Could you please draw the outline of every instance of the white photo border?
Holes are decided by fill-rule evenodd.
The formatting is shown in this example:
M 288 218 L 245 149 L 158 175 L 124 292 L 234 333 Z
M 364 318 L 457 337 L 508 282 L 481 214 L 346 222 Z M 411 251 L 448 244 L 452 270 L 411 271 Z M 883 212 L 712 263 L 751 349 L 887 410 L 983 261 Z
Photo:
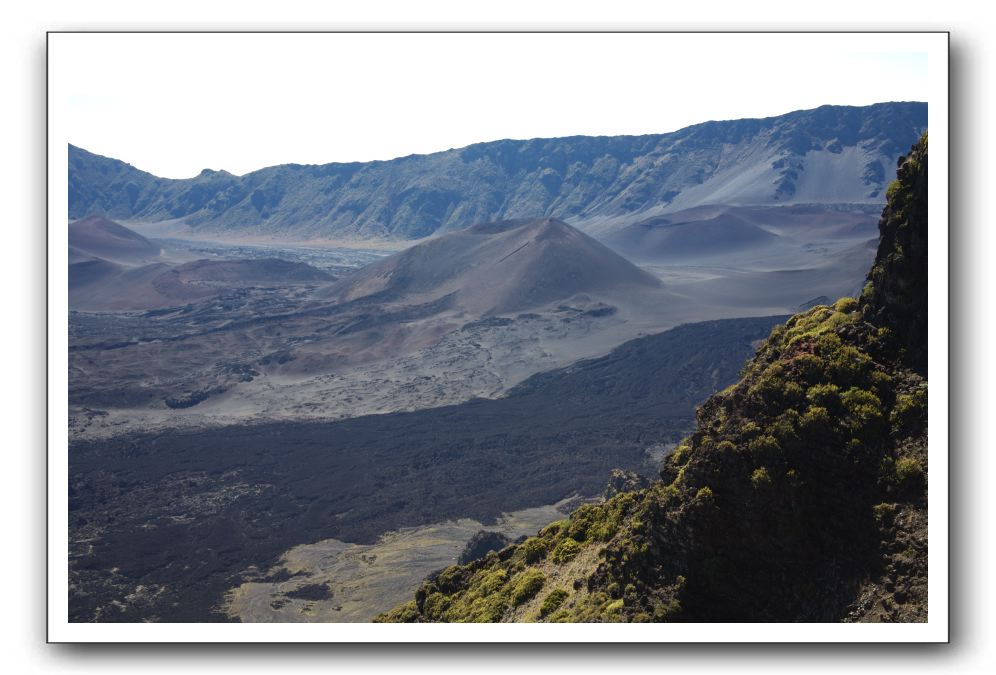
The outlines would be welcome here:
M 59 65 L 71 56 L 67 36 L 87 36 L 96 39 L 106 32 L 49 32 L 47 50 L 48 281 L 47 482 L 47 640 L 52 643 L 371 643 L 521 642 L 578 643 L 652 642 L 677 643 L 944 643 L 949 641 L 949 345 L 949 125 L 949 36 L 948 32 L 716 31 L 705 35 L 754 35 L 767 40 L 804 34 L 849 44 L 867 42 L 878 51 L 924 52 L 928 60 L 928 120 L 931 172 L 928 187 L 928 323 L 930 396 L 928 470 L 929 479 L 928 622 L 912 624 L 722 624 L 342 624 L 72 623 L 68 621 L 68 252 L 65 243 L 68 203 L 67 111 L 55 104 L 66 84 Z M 597 36 L 632 31 L 561 31 Z M 517 31 L 470 31 L 451 31 L 513 34 Z M 266 36 L 272 31 L 235 31 Z M 637 31 L 668 36 L 674 32 Z M 301 31 L 336 35 L 337 31 Z M 396 31 L 400 33 L 432 33 L 436 31 Z M 151 31 L 184 35 L 182 31 Z M 230 31 L 203 31 L 222 34 Z

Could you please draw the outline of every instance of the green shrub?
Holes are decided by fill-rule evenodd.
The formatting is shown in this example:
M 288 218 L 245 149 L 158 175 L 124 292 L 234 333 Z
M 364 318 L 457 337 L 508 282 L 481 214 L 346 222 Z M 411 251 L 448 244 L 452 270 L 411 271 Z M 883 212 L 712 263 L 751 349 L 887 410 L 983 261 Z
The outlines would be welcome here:
M 855 310 L 858 305 L 858 301 L 852 297 L 845 297 L 838 299 L 834 306 L 837 311 L 845 313 L 849 313 Z
M 855 409 L 863 405 L 869 405 L 877 409 L 881 409 L 881 400 L 872 392 L 855 387 L 852 387 L 841 395 L 841 401 L 850 413 Z
M 766 467 L 759 467 L 752 472 L 751 477 L 751 484 L 755 490 L 760 490 L 765 489 L 771 486 L 773 481 Z
M 903 432 L 918 432 L 923 428 L 927 417 L 927 391 L 925 387 L 920 387 L 912 393 L 899 394 L 889 418 L 895 430 Z
M 879 435 L 885 431 L 884 417 L 880 400 L 874 393 L 853 386 L 840 397 L 847 412 L 849 425 L 857 434 L 867 439 Z
M 817 353 L 824 359 L 835 357 L 844 346 L 839 336 L 834 333 L 825 333 L 818 336 L 815 342 Z
M 621 612 L 624 606 L 624 600 L 620 598 L 620 599 L 611 602 L 606 606 L 604 610 L 606 614 L 613 614 Z
M 809 407 L 802 417 L 800 427 L 808 439 L 820 439 L 825 437 L 832 433 L 833 429 L 833 424 L 832 419 L 827 409 L 821 406 L 814 405 Z
M 893 378 L 883 371 L 879 370 L 873 370 L 870 377 L 873 386 L 880 395 L 888 391 L 893 386 Z
M 797 382 L 789 381 L 784 384 L 781 394 L 783 402 L 788 405 L 794 404 L 802 400 L 804 396 L 804 389 Z
M 501 621 L 508 607 L 507 602 L 502 594 L 496 594 L 483 598 L 479 598 L 475 600 L 467 612 L 458 616 L 448 617 L 447 620 L 466 621 L 481 623 L 496 623 Z M 450 614 L 455 613 L 451 610 Z
M 795 444 L 799 439 L 797 431 L 801 423 L 801 417 L 798 411 L 793 408 L 789 408 L 778 415 L 768 428 L 768 432 L 776 438 L 782 448 L 788 448 Z
M 500 589 L 505 583 L 507 579 L 506 569 L 500 568 L 489 571 L 484 571 L 479 578 L 476 589 L 481 596 L 486 596 L 491 594 Z
M 569 522 L 567 518 L 550 523 L 539 531 L 538 536 L 545 539 L 554 537 L 567 529 Z
M 672 598 L 665 602 L 662 602 L 656 605 L 653 610 L 653 620 L 656 622 L 667 622 L 677 616 L 681 611 L 681 604 L 677 599 Z
M 921 464 L 915 457 L 903 457 L 896 461 L 895 466 L 895 475 L 899 482 L 904 483 L 922 477 L 923 471 Z
M 601 505 L 586 504 L 581 506 L 571 514 L 570 521 L 567 531 L 567 536 L 579 542 L 586 542 L 589 536 L 589 530 L 595 525 L 602 520 L 604 516 L 601 512 Z
M 464 568 L 460 566 L 454 565 L 446 568 L 437 576 L 435 584 L 438 588 L 444 592 L 451 592 L 462 585 L 464 577 Z
M 516 578 L 512 586 L 511 595 L 511 600 L 514 606 L 518 606 L 526 602 L 536 595 L 542 587 L 545 581 L 545 577 L 543 573 L 536 569 L 527 569 Z
M 540 616 L 545 617 L 551 614 L 555 611 L 560 608 L 564 601 L 568 597 L 568 593 L 562 589 L 557 589 L 550 592 L 544 599 L 540 608 Z
M 901 183 L 897 178 L 888 185 L 886 193 L 886 198 L 888 202 L 893 202 L 897 201 L 902 189 Z
M 578 555 L 581 550 L 581 545 L 575 540 L 571 538 L 565 538 L 553 551 L 551 558 L 554 563 L 561 564 L 571 561 Z
M 447 596 L 438 592 L 433 592 L 426 596 L 423 606 L 426 615 L 433 618 L 441 618 L 443 613 L 449 606 L 450 602 Z
M 815 385 L 809 388 L 806 395 L 807 399 L 811 404 L 822 407 L 828 410 L 833 410 L 838 408 L 840 404 L 840 400 L 839 387 L 833 384 L 827 383 Z
M 373 621 L 375 623 L 408 623 L 415 622 L 418 617 L 418 609 L 414 599 L 387 612 L 378 615 Z
M 839 309 L 840 300 L 834 307 L 820 306 L 815 307 L 805 314 L 798 315 L 787 323 L 788 329 L 785 342 L 788 347 L 798 343 L 831 334 L 841 326 L 854 322 L 858 316 L 852 312 L 853 308 L 843 298 L 845 310 Z
M 681 500 L 681 493 L 679 489 L 673 485 L 668 485 L 660 488 L 660 500 L 662 504 L 667 505 L 675 504 Z
M 752 458 L 756 461 L 773 461 L 782 456 L 782 449 L 780 443 L 774 436 L 768 435 L 762 435 L 749 442 L 748 449 Z
M 536 537 L 530 537 L 518 547 L 521 552 L 526 563 L 534 563 L 545 557 L 547 550 L 547 545 L 545 541 Z
M 823 378 L 823 360 L 814 354 L 804 353 L 793 358 L 789 363 L 799 379 L 808 383 L 814 383 Z
M 843 386 L 849 386 L 862 384 L 868 376 L 873 364 L 871 358 L 867 355 L 850 345 L 840 345 L 827 360 L 828 373 L 833 381 Z
M 874 287 L 873 283 L 869 281 L 864 286 L 861 293 L 861 300 L 865 302 L 869 302 L 874 293 Z
M 670 455 L 670 461 L 676 465 L 682 465 L 686 463 L 690 457 L 691 447 L 688 443 L 680 443 Z
M 890 503 L 881 503 L 873 506 L 873 514 L 877 522 L 887 525 L 891 524 L 896 512 L 896 504 Z
M 785 369 L 782 363 L 775 362 L 758 375 L 748 390 L 748 395 L 752 396 L 769 405 L 774 405 L 781 401 L 785 385 Z
M 613 537 L 622 523 L 625 516 L 638 501 L 638 492 L 624 492 L 616 495 L 602 504 L 596 505 L 589 504 L 580 506 L 571 516 L 569 525 L 567 529 L 567 536 L 581 543 L 589 541 L 607 541 Z M 678 472 L 678 477 L 682 476 L 683 466 Z

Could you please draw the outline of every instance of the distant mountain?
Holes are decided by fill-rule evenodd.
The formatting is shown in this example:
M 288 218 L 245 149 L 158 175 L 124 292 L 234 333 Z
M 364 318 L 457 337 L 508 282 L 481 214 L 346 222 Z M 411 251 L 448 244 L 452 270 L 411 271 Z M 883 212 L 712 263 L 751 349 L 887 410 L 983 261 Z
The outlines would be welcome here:
M 567 299 L 584 292 L 601 293 L 631 289 L 657 289 L 661 285 L 658 280 L 590 237 L 561 221 L 549 219 L 517 220 L 477 225 L 421 243 L 363 269 L 331 288 L 328 293 L 342 302 L 371 296 L 387 302 L 425 303 L 448 298 L 448 305 L 482 315 L 524 310 Z
M 125 263 L 133 263 L 146 261 L 157 258 L 160 253 L 160 248 L 141 235 L 115 222 L 99 216 L 92 216 L 69 224 L 69 244 L 70 262 L 99 258 Z
M 636 214 L 646 217 L 702 205 L 883 204 L 885 188 L 895 175 L 896 158 L 927 128 L 927 104 L 905 101 L 860 107 L 827 106 L 770 118 L 701 123 L 669 134 L 492 141 L 428 155 L 415 155 L 387 161 L 275 166 L 240 176 L 206 169 L 193 179 L 162 179 L 118 161 L 69 145 L 69 207 L 71 219 L 94 215 L 148 222 L 180 220 L 197 231 L 266 234 L 291 238 L 344 237 L 413 239 L 491 221 L 548 216 L 581 224 Z

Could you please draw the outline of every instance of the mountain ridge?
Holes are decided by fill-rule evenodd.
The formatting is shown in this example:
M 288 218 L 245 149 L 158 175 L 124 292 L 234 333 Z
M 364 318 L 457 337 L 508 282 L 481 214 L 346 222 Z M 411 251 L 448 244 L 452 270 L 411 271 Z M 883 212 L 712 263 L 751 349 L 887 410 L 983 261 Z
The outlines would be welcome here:
M 435 153 L 368 162 L 275 166 L 239 176 L 209 169 L 190 179 L 165 179 L 73 146 L 69 147 L 69 211 L 72 219 L 93 215 L 144 222 L 181 221 L 194 232 L 231 233 L 307 238 L 415 239 L 484 222 L 548 215 L 577 222 L 684 208 L 709 203 L 880 203 L 898 154 L 926 128 L 926 103 L 898 102 L 859 107 L 829 106 L 762 119 L 707 122 L 666 134 L 493 141 Z M 828 181 L 827 175 L 847 177 Z

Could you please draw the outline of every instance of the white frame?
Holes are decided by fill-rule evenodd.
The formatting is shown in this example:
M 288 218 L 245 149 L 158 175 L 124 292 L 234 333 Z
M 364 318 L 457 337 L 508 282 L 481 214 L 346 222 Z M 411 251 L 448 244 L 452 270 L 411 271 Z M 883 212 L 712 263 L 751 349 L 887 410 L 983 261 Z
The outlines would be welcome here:
M 68 36 L 94 36 L 100 33 L 50 33 L 48 45 L 48 402 L 48 575 L 47 622 L 49 642 L 381 642 L 404 643 L 439 642 L 642 642 L 805 643 L 838 642 L 857 643 L 948 642 L 949 603 L 948 320 L 948 144 L 948 34 L 943 32 L 901 33 L 812 33 L 813 39 L 834 39 L 850 45 L 864 42 L 901 51 L 926 52 L 928 59 L 930 157 L 928 259 L 929 280 L 930 410 L 928 471 L 930 476 L 929 511 L 929 622 L 921 624 L 501 624 L 470 625 L 438 624 L 395 625 L 387 624 L 335 624 L 334 631 L 326 624 L 78 624 L 68 623 L 68 493 L 68 398 L 68 305 L 67 252 L 64 229 L 68 221 L 66 112 L 53 104 L 64 81 L 60 79 L 59 61 L 68 57 Z M 796 33 L 734 33 L 772 39 Z

